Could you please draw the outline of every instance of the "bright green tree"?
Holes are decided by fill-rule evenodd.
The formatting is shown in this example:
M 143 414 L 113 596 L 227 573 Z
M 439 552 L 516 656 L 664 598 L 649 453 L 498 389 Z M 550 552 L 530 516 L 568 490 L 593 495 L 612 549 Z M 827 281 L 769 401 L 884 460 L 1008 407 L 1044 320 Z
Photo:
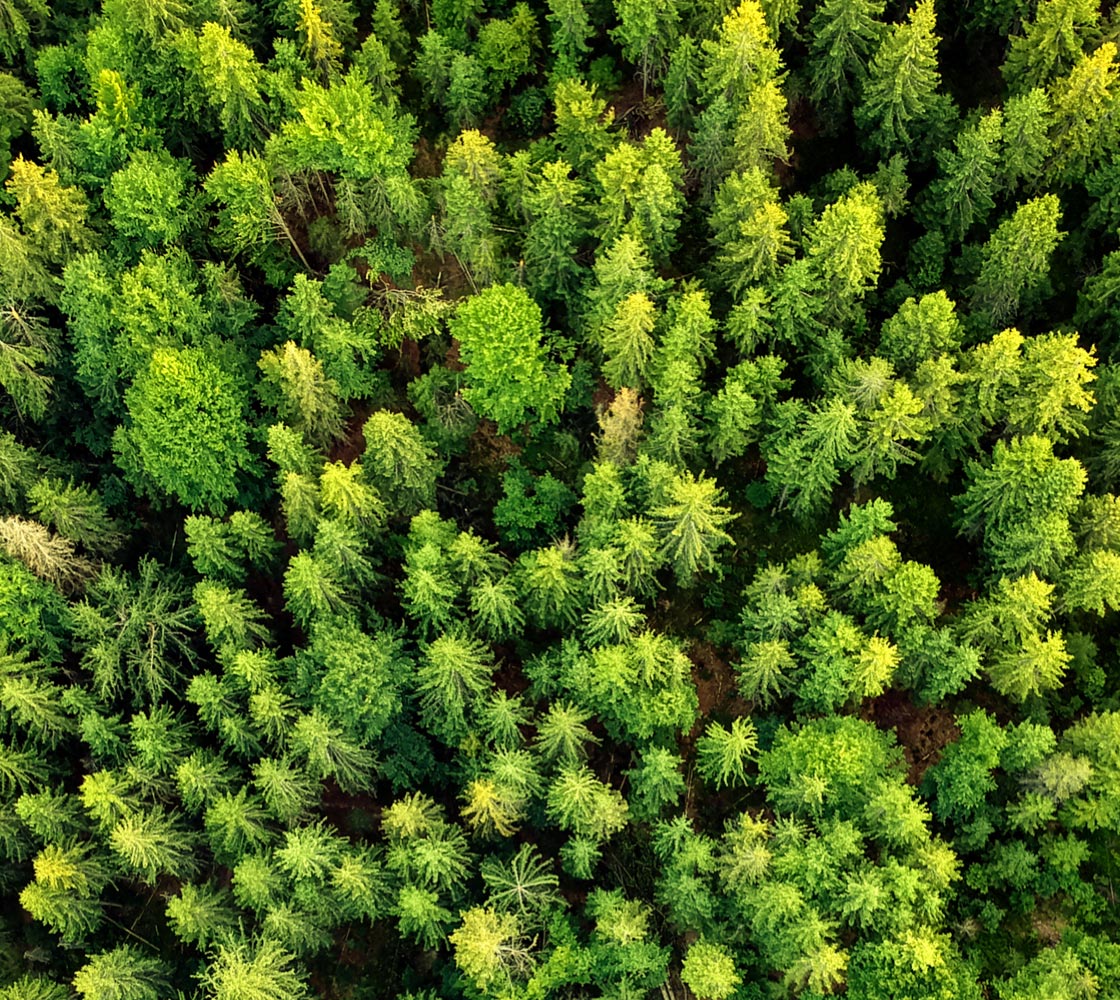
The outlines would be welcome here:
M 242 474 L 253 466 L 247 446 L 245 420 L 249 399 L 239 379 L 198 348 L 159 348 L 124 396 L 130 420 L 114 437 L 114 446 L 123 469 L 140 492 L 159 498 L 169 495 L 191 509 L 221 510 L 238 492 Z
M 570 378 L 567 369 L 548 361 L 542 315 L 539 307 L 522 288 L 508 284 L 495 286 L 467 299 L 459 308 L 451 325 L 451 333 L 459 341 L 461 357 L 466 366 L 469 385 L 464 396 L 480 414 L 496 421 L 500 433 L 508 433 L 530 420 L 546 425 L 559 419 Z

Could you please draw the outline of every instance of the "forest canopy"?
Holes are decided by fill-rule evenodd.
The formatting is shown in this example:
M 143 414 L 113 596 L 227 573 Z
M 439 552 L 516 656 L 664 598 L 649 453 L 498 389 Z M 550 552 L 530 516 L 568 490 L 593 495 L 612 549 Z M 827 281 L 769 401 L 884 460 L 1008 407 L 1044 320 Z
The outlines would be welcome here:
M 1074 0 L 0 0 L 0 1000 L 856 1000 L 1109 1000 L 1120 995 L 1120 629 L 1120 8 Z

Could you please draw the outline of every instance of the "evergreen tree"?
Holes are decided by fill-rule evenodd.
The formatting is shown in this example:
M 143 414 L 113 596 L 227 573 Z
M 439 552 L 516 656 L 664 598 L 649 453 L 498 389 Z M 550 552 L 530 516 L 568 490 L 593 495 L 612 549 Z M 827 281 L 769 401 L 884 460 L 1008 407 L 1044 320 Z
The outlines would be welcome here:
M 909 10 L 906 22 L 894 25 L 880 43 L 870 63 L 868 77 L 856 115 L 857 122 L 868 135 L 872 147 L 885 154 L 901 151 L 911 151 L 936 123 L 935 119 L 942 111 L 938 93 L 940 78 L 937 62 L 938 39 L 932 0 L 922 0 Z
M 812 97 L 816 103 L 823 103 L 835 113 L 843 112 L 852 102 L 867 79 L 870 60 L 882 39 L 885 27 L 879 19 L 885 6 L 880 0 L 826 0 L 816 10 L 809 25 L 811 53 L 810 72 Z
M 1046 280 L 1052 253 L 1065 234 L 1058 230 L 1060 218 L 1060 203 L 1055 195 L 1046 195 L 1021 204 L 1012 216 L 998 226 L 984 247 L 980 273 L 972 289 L 972 306 L 985 312 L 994 326 L 1000 326 L 1016 315 L 1025 304 L 1029 304 Z

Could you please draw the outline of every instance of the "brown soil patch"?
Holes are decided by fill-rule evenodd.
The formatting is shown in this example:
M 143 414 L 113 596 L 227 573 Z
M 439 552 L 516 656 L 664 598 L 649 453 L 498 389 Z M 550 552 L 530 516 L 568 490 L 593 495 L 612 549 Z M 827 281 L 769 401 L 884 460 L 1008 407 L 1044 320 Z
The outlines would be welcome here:
M 460 358 L 460 345 L 457 340 L 452 339 L 451 344 L 446 352 L 443 365 L 451 371 L 462 372 L 466 371 L 466 367 L 462 362 Z
M 512 458 L 520 454 L 522 449 L 513 443 L 508 435 L 502 435 L 497 432 L 497 425 L 491 420 L 482 418 L 468 441 L 469 463 L 472 467 L 484 469 L 494 472 L 504 471 Z
M 951 712 L 940 706 L 915 706 L 904 691 L 890 690 L 870 702 L 861 714 L 864 719 L 871 722 L 881 729 L 893 729 L 903 750 L 909 768 L 907 778 L 908 784 L 917 785 L 927 769 L 937 763 L 945 747 L 959 738 L 960 731 Z
M 601 377 L 592 396 L 593 409 L 597 413 L 601 413 L 608 409 L 613 402 L 616 396 L 615 390 Z
M 364 453 L 366 445 L 363 431 L 365 423 L 373 411 L 373 406 L 367 402 L 359 402 L 354 407 L 347 421 L 345 435 L 333 444 L 328 453 L 329 460 L 333 462 L 341 462 L 348 467 Z
M 666 116 L 666 110 L 663 100 L 652 91 L 644 95 L 640 80 L 634 77 L 613 94 L 609 107 L 614 113 L 615 122 L 627 129 L 631 139 L 643 139 L 654 129 L 659 128 L 669 132 Z
M 415 153 L 411 166 L 411 173 L 414 178 L 435 178 L 442 174 L 443 149 L 435 149 L 427 137 L 420 137 L 415 146 Z
M 701 717 L 706 718 L 714 712 L 726 713 L 737 716 L 746 715 L 748 711 L 747 703 L 738 695 L 736 678 L 730 666 L 710 642 L 701 641 L 694 644 L 687 653 L 693 664 L 692 674 L 698 695 Z

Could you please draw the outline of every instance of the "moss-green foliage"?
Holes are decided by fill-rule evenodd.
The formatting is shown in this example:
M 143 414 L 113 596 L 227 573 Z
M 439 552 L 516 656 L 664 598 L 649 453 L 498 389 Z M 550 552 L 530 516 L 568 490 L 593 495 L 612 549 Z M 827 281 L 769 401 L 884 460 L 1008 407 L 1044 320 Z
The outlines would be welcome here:
M 1120 854 L 1120 499 L 1119 14 L 1096 0 L 741 0 L 737 2 L 396 0 L 0 0 L 0 1000 L 651 1000 L 1106 1000 L 1120 995 L 1116 859 Z

